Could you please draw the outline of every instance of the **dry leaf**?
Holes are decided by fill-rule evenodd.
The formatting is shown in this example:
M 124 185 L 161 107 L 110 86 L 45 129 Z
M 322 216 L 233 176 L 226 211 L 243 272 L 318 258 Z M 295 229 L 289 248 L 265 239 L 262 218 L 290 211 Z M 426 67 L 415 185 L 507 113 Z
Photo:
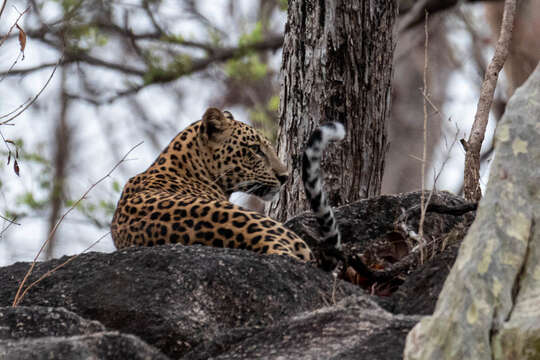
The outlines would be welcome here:
M 15 172 L 18 177 L 19 175 L 19 168 L 17 160 L 14 160 L 14 172 Z
M 5 142 L 8 143 L 15 145 L 16 145 L 14 141 L 9 139 L 6 139 Z
M 10 163 L 11 157 L 11 149 L 8 153 L 8 158 L 7 165 L 11 164 Z
M 358 285 L 364 288 L 366 288 L 371 285 L 371 281 L 357 273 L 353 268 L 349 266 L 345 271 L 343 275 L 343 278 L 347 281 L 353 284 Z
M 19 36 L 20 50 L 23 54 L 23 60 L 24 58 L 24 52 L 26 44 L 26 34 L 24 30 L 17 24 L 16 26 L 19 31 Z

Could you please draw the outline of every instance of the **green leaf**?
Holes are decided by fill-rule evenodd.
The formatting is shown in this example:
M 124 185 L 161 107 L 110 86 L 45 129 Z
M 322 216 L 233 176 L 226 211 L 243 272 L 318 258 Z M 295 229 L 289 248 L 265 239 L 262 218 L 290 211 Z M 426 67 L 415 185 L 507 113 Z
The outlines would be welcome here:
M 226 74 L 230 77 L 242 80 L 259 80 L 265 77 L 268 72 L 268 68 L 266 64 L 261 62 L 256 54 L 253 54 L 248 56 L 241 59 L 234 59 L 227 61 L 224 67 Z
M 113 190 L 118 193 L 121 192 L 121 187 L 119 182 L 117 181 L 113 181 L 112 186 Z
M 113 215 L 116 207 L 114 203 L 110 202 L 111 201 L 100 200 L 99 205 L 99 207 L 104 211 L 108 218 L 109 217 Z
M 258 21 L 257 23 L 256 21 L 254 28 L 251 33 L 245 34 L 242 35 L 239 40 L 239 46 L 241 47 L 253 45 L 253 44 L 261 42 L 263 38 L 262 26 L 262 22 Z
M 31 192 L 26 192 L 21 195 L 19 195 L 17 199 L 17 203 L 28 206 L 29 207 L 34 210 L 36 210 L 43 209 L 48 202 L 47 200 L 38 200 L 34 198 L 34 194 Z
M 208 35 L 210 39 L 210 44 L 211 44 L 216 47 L 221 46 L 222 42 L 222 37 L 220 33 L 216 30 L 212 28 L 211 27 L 208 31 Z
M 267 109 L 272 112 L 277 112 L 279 108 L 280 99 L 278 95 L 273 95 L 269 100 L 267 105 Z
M 148 66 L 148 70 L 143 77 L 145 84 L 164 82 L 175 80 L 177 78 L 190 72 L 192 65 L 192 60 L 191 56 L 184 54 L 176 55 L 172 61 L 166 65 L 163 65 L 163 59 L 151 54 L 148 52 L 145 58 Z
M 183 44 L 185 40 L 185 39 L 182 35 L 178 34 L 172 34 L 170 35 L 166 35 L 162 37 L 162 40 L 166 42 L 177 44 Z

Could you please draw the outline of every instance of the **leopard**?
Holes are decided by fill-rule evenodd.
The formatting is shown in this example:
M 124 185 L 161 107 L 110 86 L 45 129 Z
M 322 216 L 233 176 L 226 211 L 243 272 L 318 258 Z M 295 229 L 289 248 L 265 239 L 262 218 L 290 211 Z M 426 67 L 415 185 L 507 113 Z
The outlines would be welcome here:
M 276 198 L 281 188 L 290 179 L 287 167 L 279 158 L 272 144 L 255 128 L 234 118 L 230 112 L 211 107 L 204 112 L 202 118 L 178 133 L 146 170 L 128 180 L 123 189 L 111 223 L 111 232 L 114 244 L 117 249 L 135 246 L 151 246 L 168 244 L 199 245 L 249 250 L 261 254 L 285 255 L 305 262 L 314 261 L 313 253 L 305 241 L 281 223 L 258 212 L 246 209 L 229 201 L 232 192 L 242 192 L 254 195 L 266 201 Z M 320 162 L 323 151 L 329 142 L 343 139 L 345 131 L 341 122 L 323 124 L 311 134 L 303 154 L 302 177 L 307 198 L 320 226 L 321 240 L 337 249 L 341 247 L 340 233 L 331 207 L 323 190 Z

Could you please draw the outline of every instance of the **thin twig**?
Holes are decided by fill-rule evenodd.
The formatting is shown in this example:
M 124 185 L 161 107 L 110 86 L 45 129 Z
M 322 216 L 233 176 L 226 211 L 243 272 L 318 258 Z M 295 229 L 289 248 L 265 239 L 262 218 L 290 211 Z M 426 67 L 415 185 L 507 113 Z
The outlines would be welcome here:
M 441 174 L 447 163 L 450 159 L 450 155 L 455 145 L 459 139 L 459 128 L 457 123 L 455 123 L 456 129 L 452 142 L 449 147 L 446 137 L 441 135 L 441 138 L 444 140 L 447 151 L 446 152 L 446 156 L 442 162 L 440 168 L 436 173 L 434 177 L 433 186 L 431 191 L 433 192 L 436 190 L 435 186 Z M 444 115 L 440 110 L 433 102 L 428 95 L 425 99 L 429 104 L 432 108 L 435 113 L 441 118 L 441 121 L 448 120 L 448 122 L 451 122 L 451 118 Z M 416 158 L 416 159 L 421 161 L 421 159 Z
M 5 125 L 7 124 L 19 116 L 36 101 L 48 85 L 62 60 L 62 56 L 60 58 L 54 67 L 49 77 L 44 85 L 36 95 L 28 102 L 26 102 L 26 105 L 19 111 L 17 113 L 6 120 L 2 122 L 0 122 L 0 127 L 1 125 Z M 21 104 L 18 109 L 22 106 Z M 9 113 L 13 113 L 13 111 Z
M 0 119 L 2 119 L 10 116 L 14 113 L 16 112 L 27 104 L 32 98 L 28 98 L 27 100 L 18 106 L 18 107 L 11 111 L 3 115 L 0 115 Z M 1 125 L 5 125 L 14 126 L 14 124 L 0 124 Z
M 19 13 L 19 15 L 8 31 L 6 35 L 0 40 L 0 48 L 9 36 L 13 30 L 18 24 L 18 22 L 23 15 L 27 12 L 29 11 L 30 7 L 27 7 L 24 11 Z M 4 3 L 2 8 L 2 12 L 5 5 L 5 3 Z
M 149 0 L 143 0 L 142 6 L 152 23 L 152 24 L 159 34 L 160 33 L 161 35 L 165 34 L 165 32 L 161 27 L 160 23 L 155 18 L 154 13 L 155 12 L 150 9 Z
M 20 225 L 20 223 L 18 223 L 14 220 L 16 220 L 16 217 L 12 218 L 14 219 L 10 219 L 6 217 L 5 217 L 2 215 L 0 215 L 0 218 L 10 223 L 11 224 Z
M 3 81 L 6 76 L 10 74 L 10 73 L 21 58 L 21 54 L 24 61 L 24 55 L 23 51 L 19 51 L 19 53 L 16 58 L 6 72 L 2 74 L 2 75 L 0 78 L 0 82 Z
M 43 63 L 38 65 L 25 68 L 8 71 L 6 71 L 0 72 L 0 75 L 3 77 L 10 76 L 25 75 L 29 73 L 36 72 L 36 71 L 48 68 L 53 67 L 58 63 L 56 62 L 52 62 L 48 63 Z M 63 66 L 63 63 L 59 64 Z
M 336 296 L 337 284 L 338 278 L 336 274 L 333 274 L 334 280 L 332 288 L 332 305 L 336 305 Z
M 4 10 L 7 3 L 7 0 L 4 0 L 0 9 L 0 19 L 1 17 L 1 16 Z
M 8 153 L 8 158 L 11 153 L 11 149 L 9 147 L 8 142 L 1 131 L 0 132 L 0 137 L 3 141 Z
M 427 84 L 428 62 L 428 46 L 429 42 L 428 27 L 428 13 L 426 10 L 425 15 L 424 33 L 425 31 L 424 57 L 423 80 L 423 110 L 424 114 L 423 129 L 423 150 L 422 155 L 421 178 L 422 189 L 421 196 L 421 212 L 420 216 L 418 236 L 421 242 L 420 244 L 420 261 L 422 265 L 424 261 L 424 250 L 423 227 L 425 219 L 425 215 L 426 211 L 424 190 L 425 186 L 425 172 L 427 157 L 427 123 L 428 119 L 427 106 L 428 91 Z M 432 194 L 431 192 L 429 197 L 430 199 Z
M 80 253 L 72 256 L 67 260 L 59 265 L 48 271 L 35 281 L 28 285 L 25 289 L 12 305 L 12 307 L 16 307 L 22 300 L 31 288 L 38 284 L 43 280 L 51 275 L 58 270 L 74 260 L 80 256 L 99 243 L 105 237 L 110 234 L 110 231 L 105 234 L 101 236 L 101 237 Z
M 446 166 L 451 157 L 450 155 L 453 150 L 454 146 L 458 143 L 459 133 L 459 129 L 457 124 L 455 124 L 456 128 L 456 130 L 454 134 L 454 137 L 450 146 L 447 145 L 447 141 L 446 136 L 443 136 L 444 139 L 446 144 L 447 152 L 446 150 L 446 155 L 440 166 L 440 168 L 434 177 L 432 191 L 435 191 L 436 184 L 443 170 Z
M 39 257 L 43 250 L 54 236 L 58 227 L 64 219 L 72 210 L 78 206 L 81 201 L 85 199 L 89 192 L 93 190 L 96 186 L 109 177 L 119 165 L 125 161 L 127 157 L 132 151 L 144 142 L 140 142 L 134 146 L 123 156 L 121 160 L 116 163 L 110 171 L 96 182 L 92 184 L 78 200 L 72 204 L 72 205 L 60 218 L 56 223 L 50 232 L 47 238 L 40 248 L 28 270 L 20 284 L 14 299 L 12 306 L 17 306 L 20 300 L 21 292 L 24 285 L 28 278 L 31 274 Z
M 9 229 L 11 225 L 16 224 L 16 225 L 20 225 L 20 224 L 15 222 L 14 220 L 16 220 L 16 216 L 15 218 L 14 216 L 13 221 L 8 219 L 7 218 L 8 223 L 7 226 L 4 227 L 0 232 L 0 238 L 2 237 L 5 232 Z M 3 219 L 6 219 L 6 218 L 2 216 Z
M 475 202 L 480 200 L 482 196 L 479 182 L 480 174 L 480 152 L 486 129 L 488 123 L 489 115 L 498 78 L 499 73 L 502 69 L 508 54 L 513 28 L 514 18 L 516 7 L 516 0 L 505 0 L 504 10 L 500 34 L 495 49 L 495 53 L 485 73 L 478 102 L 477 109 L 469 138 L 466 145 L 464 180 L 464 195 L 467 200 Z

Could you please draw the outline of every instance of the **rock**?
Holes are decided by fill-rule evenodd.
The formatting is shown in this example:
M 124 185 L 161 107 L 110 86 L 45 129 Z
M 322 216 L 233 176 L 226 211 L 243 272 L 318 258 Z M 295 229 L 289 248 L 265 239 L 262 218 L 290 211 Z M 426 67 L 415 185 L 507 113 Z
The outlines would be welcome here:
M 392 297 L 382 296 L 372 298 L 382 307 L 394 313 L 411 314 L 432 314 L 435 304 L 444 282 L 457 256 L 457 250 L 470 225 L 474 219 L 474 210 L 459 216 L 437 212 L 427 212 L 424 224 L 424 235 L 429 241 L 430 246 L 426 251 L 426 260 L 422 263 L 418 255 L 410 253 L 413 246 L 418 245 L 411 239 L 407 238 L 396 222 L 400 219 L 400 224 L 405 224 L 408 230 L 417 231 L 419 222 L 419 212 L 412 213 L 404 220 L 399 218 L 409 209 L 420 204 L 421 191 L 395 195 L 385 195 L 363 200 L 337 208 L 335 211 L 344 243 L 343 247 L 346 254 L 362 253 L 365 258 L 369 256 L 375 258 L 375 268 L 385 267 L 397 269 L 390 280 L 374 283 L 368 283 L 365 287 L 370 291 L 378 287 L 383 289 L 379 292 Z M 316 254 L 321 250 L 317 240 L 317 223 L 312 213 L 304 213 L 287 221 L 285 224 L 307 241 Z M 429 203 L 451 207 L 463 205 L 467 202 L 460 197 L 447 192 L 434 192 Z M 430 193 L 425 191 L 426 199 Z
M 376 239 L 388 233 L 395 231 L 394 223 L 404 211 L 420 203 L 421 191 L 392 195 L 383 195 L 363 200 L 336 208 L 335 212 L 344 244 L 351 243 L 357 244 L 361 247 L 367 247 Z M 312 247 L 317 249 L 318 241 L 318 225 L 313 213 L 307 212 L 286 221 L 285 225 L 294 231 Z M 457 224 L 465 220 L 466 215 L 460 216 L 440 214 L 431 212 L 427 214 L 424 226 L 425 235 L 432 237 L 447 233 Z M 433 193 L 430 202 L 436 204 L 444 204 L 449 206 L 465 204 L 467 202 L 461 197 L 444 191 Z M 411 216 L 408 223 L 411 228 L 418 229 L 419 215 Z M 426 199 L 429 195 L 429 191 L 425 191 Z
M 105 327 L 97 321 L 90 321 L 62 308 L 32 306 L 28 307 L 21 306 L 17 307 L 0 307 L 0 359 L 6 360 L 43 359 L 87 359 L 91 358 L 100 359 L 168 359 L 164 355 L 135 336 L 106 331 Z
M 264 329 L 248 330 L 216 339 L 209 343 L 196 348 L 184 357 L 186 359 L 195 360 L 211 358 L 220 359 L 332 359 L 346 360 L 348 359 L 381 360 L 401 359 L 407 333 L 420 318 L 415 316 L 393 315 L 383 310 L 366 296 L 350 296 L 333 306 L 329 306 L 313 311 L 301 314 Z
M 93 359 L 108 360 L 124 359 L 145 360 L 165 360 L 169 358 L 162 354 L 158 350 L 145 343 L 135 336 L 131 335 L 121 334 L 117 332 L 99 332 L 88 335 L 82 335 L 66 337 L 52 337 L 34 338 L 16 341 L 0 341 L 0 359 L 11 360 L 39 360 L 58 359 L 81 360 Z
M 265 256 L 242 250 L 212 248 L 208 247 L 174 245 L 149 248 L 132 248 L 109 254 L 92 253 L 84 254 L 34 287 L 22 301 L 20 305 L 32 305 L 64 307 L 85 318 L 99 321 L 108 328 L 137 336 L 172 357 L 177 358 L 192 348 L 228 330 L 240 327 L 263 327 L 305 311 L 314 310 L 330 303 L 335 280 L 331 275 L 310 265 L 282 256 Z M 10 305 L 16 292 L 18 283 L 29 267 L 29 263 L 17 263 L 0 269 L 0 306 Z M 29 283 L 68 258 L 64 258 L 37 264 L 31 277 Z M 350 284 L 339 282 L 335 296 L 337 301 L 350 294 L 362 294 L 363 290 Z
M 400 359 L 407 333 L 418 320 L 417 314 L 429 314 L 455 256 L 456 250 L 473 215 L 456 216 L 432 213 L 426 217 L 425 235 L 446 245 L 438 251 L 432 251 L 424 264 L 412 261 L 400 277 L 399 286 L 392 296 L 368 296 L 362 288 L 336 279 L 330 273 L 287 257 L 259 255 L 245 250 L 175 245 L 125 249 L 111 254 L 93 253 L 83 254 L 31 289 L 16 309 L 9 308 L 30 263 L 18 263 L 0 269 L 0 358 L 33 358 L 31 354 L 55 354 L 55 358 L 166 358 L 272 359 Z M 403 212 L 419 202 L 419 192 L 369 199 L 336 209 L 342 228 L 346 247 L 375 254 L 405 240 L 395 230 L 394 222 Z M 310 213 L 291 220 L 288 224 L 303 237 L 315 241 L 316 226 Z M 37 263 L 27 285 L 69 258 Z M 436 193 L 431 200 L 443 204 L 462 204 L 464 200 L 446 193 Z M 418 216 L 413 214 L 403 222 L 412 229 L 418 225 Z M 456 233 L 451 240 L 444 240 L 451 231 Z M 391 312 L 409 314 L 395 316 Z
M 103 331 L 105 327 L 97 321 L 90 321 L 82 318 L 76 314 L 63 308 L 44 307 L 34 306 L 26 307 L 22 305 L 17 307 L 0 307 L 0 340 L 11 340 L 50 336 L 59 336 L 82 335 Z
M 410 273 L 396 291 L 388 298 L 376 298 L 377 303 L 382 306 L 386 310 L 396 314 L 402 314 L 429 315 L 433 313 L 439 294 L 443 287 L 445 281 L 457 257 L 458 251 L 462 240 L 465 236 L 470 225 L 470 221 L 466 221 L 462 224 L 458 224 L 445 238 L 445 248 L 441 252 L 430 258 L 423 264 L 421 264 Z

